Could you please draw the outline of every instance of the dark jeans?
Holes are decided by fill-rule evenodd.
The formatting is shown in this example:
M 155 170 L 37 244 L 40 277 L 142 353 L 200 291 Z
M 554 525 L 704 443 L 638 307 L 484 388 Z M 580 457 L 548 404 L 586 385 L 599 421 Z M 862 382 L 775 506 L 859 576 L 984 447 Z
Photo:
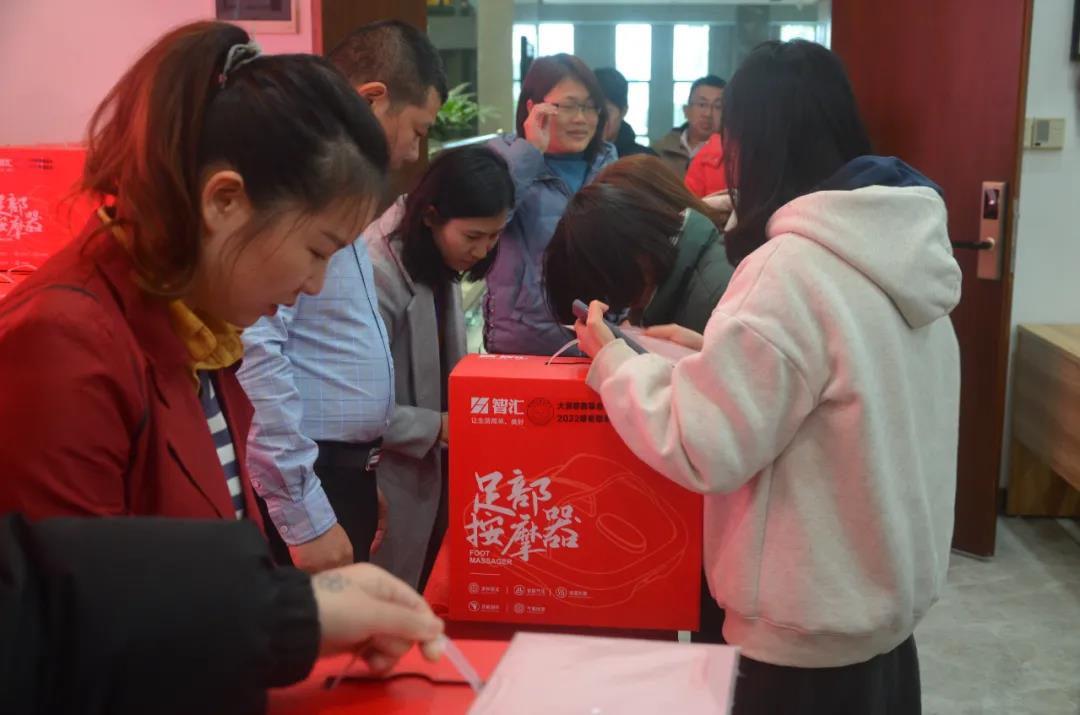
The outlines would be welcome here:
M 921 688 L 917 650 L 913 635 L 895 649 L 864 662 L 841 667 L 812 669 L 772 665 L 744 657 L 740 657 L 733 715 L 921 715 Z M 702 589 L 701 628 L 691 636 L 694 642 L 724 644 L 722 632 L 724 612 L 716 603 L 703 580 Z
M 379 443 L 356 444 L 324 441 L 318 442 L 319 452 L 314 468 L 340 525 L 352 543 L 355 563 L 370 561 L 370 548 L 377 529 L 378 515 L 378 502 L 375 469 L 368 466 L 372 450 L 378 448 Z M 269 518 L 265 505 L 260 498 L 259 503 L 267 528 L 268 537 L 274 558 L 279 564 L 293 565 L 287 546 Z

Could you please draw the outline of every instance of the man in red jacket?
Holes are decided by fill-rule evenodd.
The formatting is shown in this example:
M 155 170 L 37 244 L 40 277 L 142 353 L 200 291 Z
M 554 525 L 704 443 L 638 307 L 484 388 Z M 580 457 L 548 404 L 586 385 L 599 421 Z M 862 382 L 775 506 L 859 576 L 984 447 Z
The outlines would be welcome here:
M 705 145 L 692 160 L 685 178 L 685 184 L 690 191 L 700 198 L 727 191 L 727 184 L 724 166 L 724 156 L 720 133 L 718 133 L 713 135 Z
M 720 130 L 721 116 L 721 104 L 726 81 L 716 75 L 706 75 L 692 84 L 687 103 L 683 108 L 686 123 L 673 129 L 652 144 L 652 148 L 680 178 L 684 178 L 691 161 L 711 137 Z

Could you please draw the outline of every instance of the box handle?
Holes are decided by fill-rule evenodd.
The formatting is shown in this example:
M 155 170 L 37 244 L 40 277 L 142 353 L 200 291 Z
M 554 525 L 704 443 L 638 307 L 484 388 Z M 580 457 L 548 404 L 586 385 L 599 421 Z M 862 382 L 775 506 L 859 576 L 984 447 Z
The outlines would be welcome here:
M 567 343 L 557 351 L 545 362 L 545 366 L 551 365 L 568 350 L 578 345 L 578 340 L 575 338 Z M 576 358 L 567 358 L 570 359 L 578 359 Z

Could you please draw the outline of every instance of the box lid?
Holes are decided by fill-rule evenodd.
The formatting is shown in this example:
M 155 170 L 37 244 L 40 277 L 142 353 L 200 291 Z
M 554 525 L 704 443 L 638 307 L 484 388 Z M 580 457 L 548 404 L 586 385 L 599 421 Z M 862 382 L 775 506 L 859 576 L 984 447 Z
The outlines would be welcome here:
M 496 378 L 506 380 L 520 379 L 527 380 L 545 379 L 584 382 L 592 362 L 585 358 L 558 358 L 554 360 L 541 356 L 500 355 L 483 355 L 471 354 L 462 359 L 451 373 L 451 378 Z

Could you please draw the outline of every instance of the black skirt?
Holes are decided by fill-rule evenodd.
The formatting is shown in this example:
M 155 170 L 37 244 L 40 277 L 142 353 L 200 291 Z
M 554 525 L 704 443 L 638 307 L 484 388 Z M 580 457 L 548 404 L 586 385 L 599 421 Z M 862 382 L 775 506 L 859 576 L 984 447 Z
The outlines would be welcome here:
M 740 657 L 733 715 L 921 715 L 921 688 L 917 650 L 913 636 L 891 651 L 864 662 L 835 668 L 803 668 L 773 665 L 744 657 Z M 700 631 L 692 635 L 693 642 L 724 643 L 722 632 L 724 614 L 712 598 L 707 585 L 702 583 L 702 623 Z

